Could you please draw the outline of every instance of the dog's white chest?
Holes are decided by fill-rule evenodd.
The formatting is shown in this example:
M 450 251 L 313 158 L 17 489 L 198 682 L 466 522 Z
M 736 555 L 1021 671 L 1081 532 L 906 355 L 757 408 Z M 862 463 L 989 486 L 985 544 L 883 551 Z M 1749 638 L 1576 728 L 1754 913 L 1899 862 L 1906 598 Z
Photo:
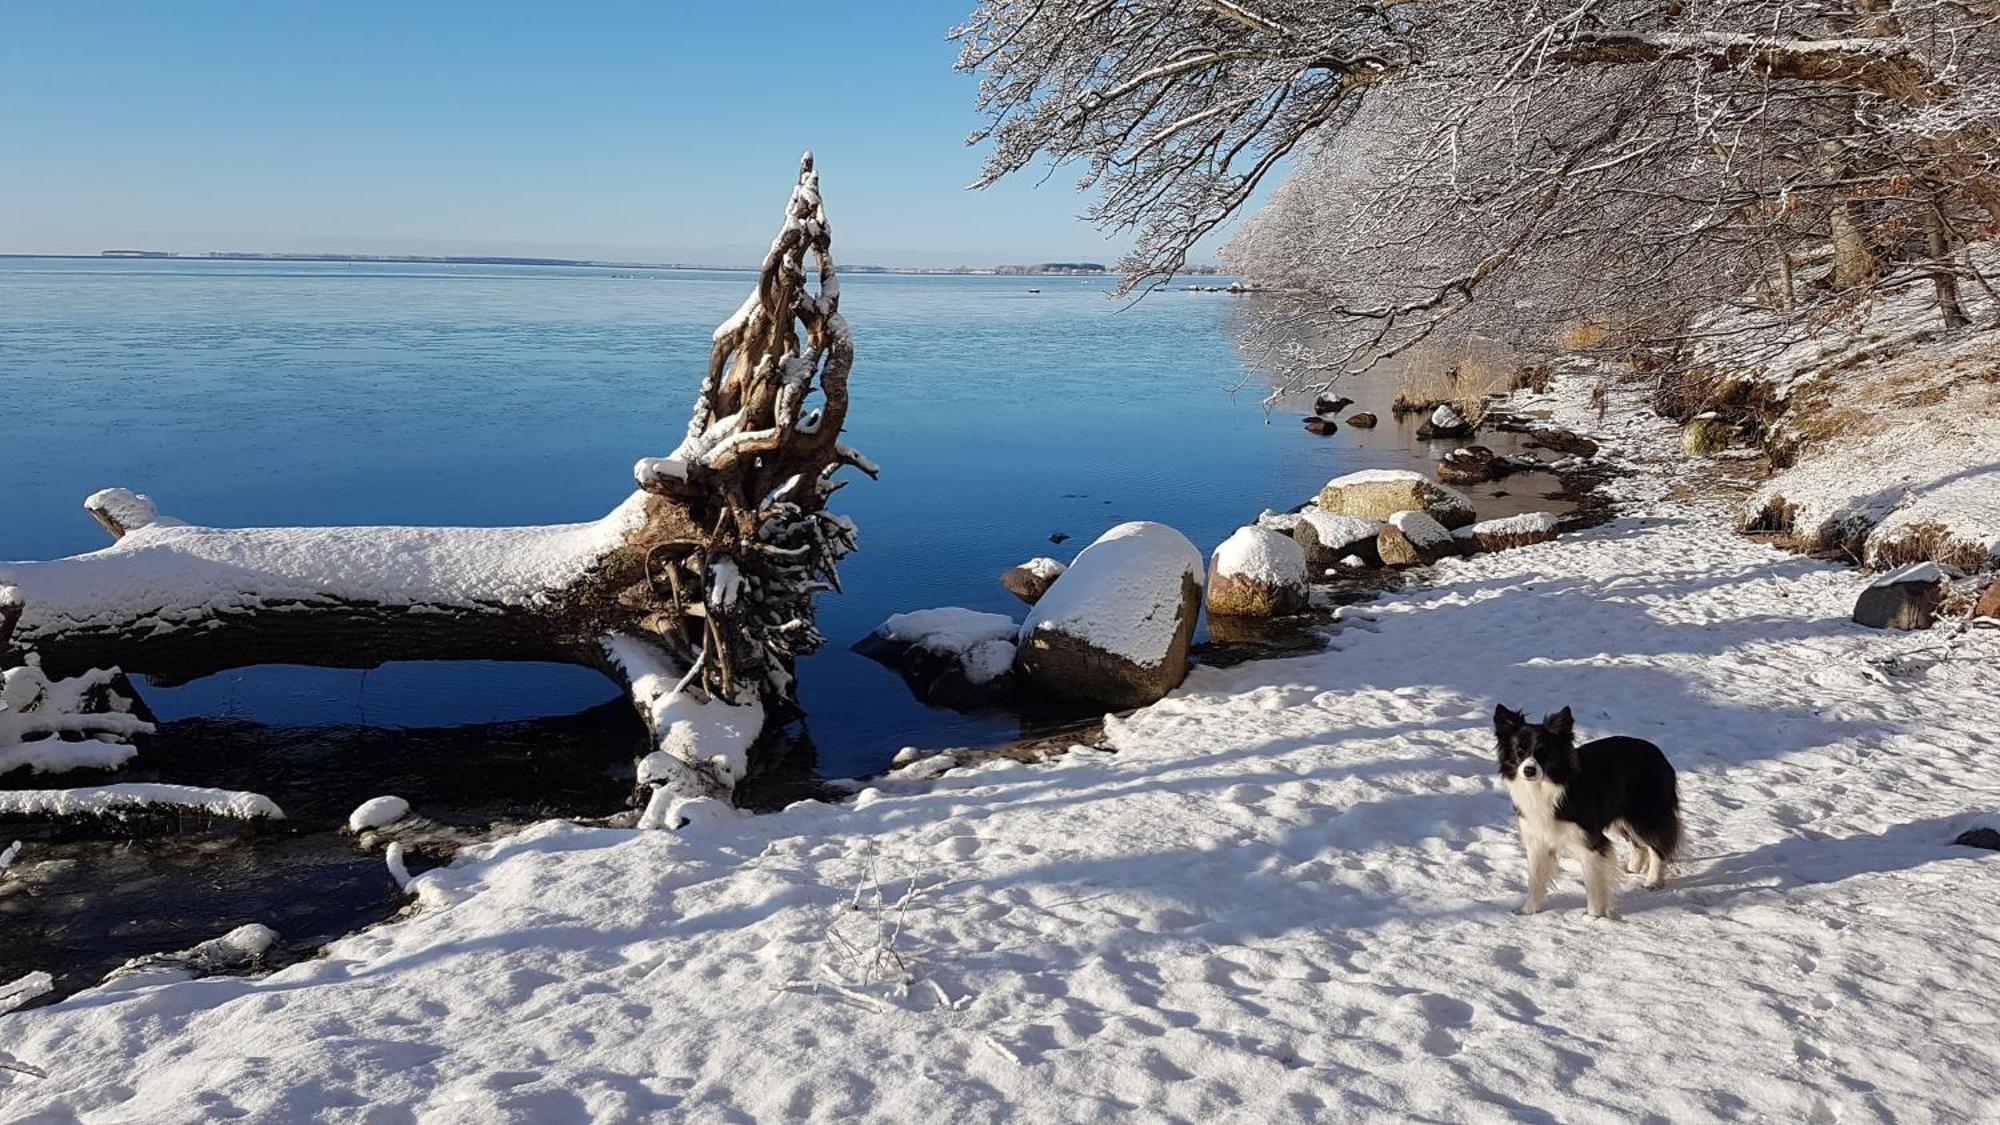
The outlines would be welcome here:
M 1524 842 L 1530 849 L 1550 848 L 1558 852 L 1578 853 L 1587 849 L 1582 830 L 1574 823 L 1558 819 L 1556 813 L 1565 789 L 1543 778 L 1527 779 L 1514 777 L 1507 780 L 1506 787 L 1518 815 L 1519 827 Z

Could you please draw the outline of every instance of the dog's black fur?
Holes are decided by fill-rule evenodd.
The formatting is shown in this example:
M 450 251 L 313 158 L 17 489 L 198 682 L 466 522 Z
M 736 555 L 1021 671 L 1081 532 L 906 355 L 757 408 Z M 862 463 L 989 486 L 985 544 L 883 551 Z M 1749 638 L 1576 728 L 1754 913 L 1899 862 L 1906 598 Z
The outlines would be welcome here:
M 1604 854 L 1611 849 L 1607 832 L 1620 822 L 1664 860 L 1674 859 L 1683 841 L 1676 772 L 1658 745 L 1639 739 L 1620 736 L 1597 739 L 1577 747 L 1574 741 L 1573 717 L 1568 706 L 1537 723 L 1528 723 L 1524 714 L 1499 705 L 1493 713 L 1501 778 L 1512 779 L 1527 758 L 1552 783 L 1564 787 L 1554 817 L 1580 827 L 1590 848 Z

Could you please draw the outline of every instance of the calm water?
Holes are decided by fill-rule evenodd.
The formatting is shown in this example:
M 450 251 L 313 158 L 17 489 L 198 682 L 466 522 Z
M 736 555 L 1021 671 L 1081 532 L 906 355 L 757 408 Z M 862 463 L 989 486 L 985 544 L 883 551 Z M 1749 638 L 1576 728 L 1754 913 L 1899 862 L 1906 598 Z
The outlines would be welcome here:
M 152 494 L 166 513 L 198 523 L 527 523 L 595 518 L 626 495 L 635 458 L 668 451 L 681 432 L 715 324 L 734 310 L 754 278 L 749 273 L 470 266 L 0 260 L 0 392 L 9 417 L 0 456 L 0 558 L 46 557 L 99 548 L 106 538 L 79 506 L 98 487 L 124 485 Z M 1336 473 L 1364 465 L 1427 464 L 1372 398 L 1384 429 L 1320 439 L 1301 431 L 1294 411 L 1267 416 L 1259 402 L 1269 377 L 1246 369 L 1226 330 L 1244 297 L 1163 291 L 1133 306 L 1106 299 L 1107 280 L 854 275 L 843 279 L 843 305 L 858 338 L 849 440 L 884 466 L 880 482 L 857 479 L 838 499 L 861 526 L 861 550 L 842 567 L 847 592 L 820 601 L 828 649 L 802 663 L 799 680 L 822 773 L 837 777 L 878 769 L 899 747 L 1006 740 L 1016 720 L 933 710 L 912 700 L 897 676 L 845 648 L 893 612 L 947 603 L 1017 614 L 996 575 L 1037 553 L 1067 557 L 1112 523 L 1145 517 L 1175 524 L 1206 550 L 1263 507 L 1295 504 Z M 584 669 L 499 665 L 394 665 L 371 672 L 255 668 L 148 695 L 164 718 L 215 714 L 281 724 L 435 726 L 571 712 L 612 697 L 611 686 Z

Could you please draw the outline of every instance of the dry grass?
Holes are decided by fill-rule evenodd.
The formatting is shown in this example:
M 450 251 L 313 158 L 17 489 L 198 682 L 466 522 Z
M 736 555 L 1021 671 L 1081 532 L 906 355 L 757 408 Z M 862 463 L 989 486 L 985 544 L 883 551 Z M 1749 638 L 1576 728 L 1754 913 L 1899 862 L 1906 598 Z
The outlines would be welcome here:
M 1519 366 L 1498 348 L 1473 345 L 1442 354 L 1435 351 L 1412 353 L 1403 366 L 1399 389 L 1391 410 L 1398 414 L 1428 412 L 1441 404 L 1451 404 L 1469 421 L 1477 423 L 1488 410 L 1488 396 L 1513 391 Z

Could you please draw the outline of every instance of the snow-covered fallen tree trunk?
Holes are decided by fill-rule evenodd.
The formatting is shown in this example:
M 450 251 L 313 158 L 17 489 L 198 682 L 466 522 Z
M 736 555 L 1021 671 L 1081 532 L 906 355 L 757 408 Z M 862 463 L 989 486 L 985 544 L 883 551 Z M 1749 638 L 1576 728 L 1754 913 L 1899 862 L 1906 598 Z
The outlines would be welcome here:
M 694 796 L 723 795 L 741 772 L 739 747 L 695 745 L 720 729 L 728 740 L 761 730 L 766 710 L 793 705 L 793 659 L 823 643 L 814 625 L 813 595 L 838 586 L 836 562 L 856 545 L 852 523 L 825 510 L 843 464 L 875 473 L 867 459 L 841 443 L 853 351 L 830 254 L 830 232 L 809 153 L 753 293 L 718 331 L 685 437 L 671 454 L 636 463 L 637 491 L 607 516 L 588 523 L 537 527 L 202 528 L 163 516 L 149 496 L 111 488 L 91 496 L 85 506 L 116 540 L 105 550 L 47 562 L 0 563 L 0 586 L 16 590 L 0 611 L 0 660 L 34 650 L 51 676 L 70 676 L 113 665 L 167 683 L 263 662 L 368 668 L 393 659 L 511 659 L 583 663 L 633 685 L 635 702 L 665 750 L 691 768 L 657 770 L 659 783 L 687 787 Z M 683 714 L 713 706 L 744 713 L 731 722 L 682 722 Z

